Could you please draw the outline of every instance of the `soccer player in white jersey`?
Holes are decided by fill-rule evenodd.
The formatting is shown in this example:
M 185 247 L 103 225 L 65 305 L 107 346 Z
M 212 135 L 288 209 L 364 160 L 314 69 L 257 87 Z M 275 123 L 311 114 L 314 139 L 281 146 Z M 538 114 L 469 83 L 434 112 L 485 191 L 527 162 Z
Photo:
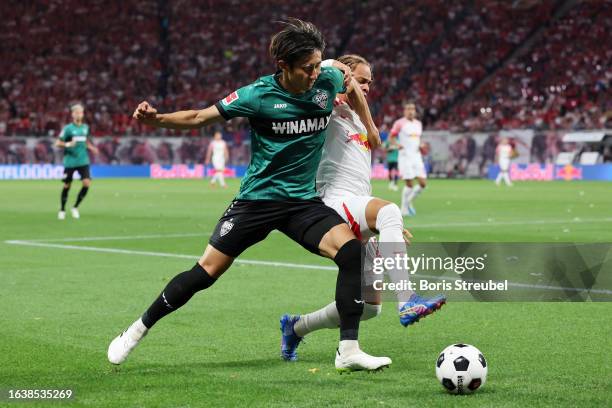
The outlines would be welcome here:
M 397 204 L 371 196 L 371 150 L 381 145 L 380 137 L 371 116 L 365 125 L 343 96 L 338 96 L 330 122 L 317 177 L 317 189 L 325 204 L 336 210 L 344 219 L 358 238 L 366 242 L 365 283 L 370 293 L 364 296 L 365 302 L 361 321 L 378 316 L 381 311 L 380 292 L 371 288 L 375 279 L 381 279 L 372 273 L 373 258 L 378 256 L 387 257 L 406 254 L 406 241 L 412 236 L 403 228 L 403 219 Z M 281 319 L 281 357 L 288 361 L 297 361 L 297 347 L 305 335 L 322 328 L 338 328 L 339 315 L 334 301 L 319 310 L 305 315 L 284 315 Z M 427 299 L 421 297 L 412 291 L 406 290 L 396 292 L 401 325 L 407 326 L 440 308 L 446 302 L 443 296 Z M 344 55 L 337 60 L 350 67 L 354 78 L 367 96 L 372 78 L 371 67 L 367 60 L 357 55 Z M 407 271 L 400 269 L 392 269 L 387 271 L 391 281 L 396 282 L 410 280 Z M 378 245 L 375 234 L 379 234 L 382 245 Z M 323 64 L 330 64 L 329 59 Z
M 416 212 L 412 204 L 413 200 L 419 195 L 426 186 L 426 173 L 424 163 L 420 152 L 422 129 L 422 123 L 416 118 L 416 104 L 409 102 L 404 105 L 404 117 L 395 121 L 390 133 L 391 137 L 398 137 L 399 143 L 402 147 L 398 156 L 398 164 L 400 174 L 405 181 L 405 185 L 402 192 L 401 208 L 402 215 L 416 215 Z M 419 183 L 415 186 L 414 183 L 415 177 Z
M 507 138 L 502 138 L 496 149 L 496 160 L 499 166 L 499 172 L 495 181 L 496 185 L 500 186 L 502 179 L 508 187 L 513 185 L 513 184 L 509 176 L 509 170 L 512 157 L 514 150 Z
M 224 174 L 226 163 L 229 159 L 229 151 L 226 143 L 222 138 L 222 133 L 218 131 L 214 133 L 213 140 L 209 145 L 207 151 L 205 164 L 208 166 L 212 163 L 214 174 L 210 182 L 213 187 L 219 181 L 219 185 L 224 188 L 227 187 L 224 177 Z

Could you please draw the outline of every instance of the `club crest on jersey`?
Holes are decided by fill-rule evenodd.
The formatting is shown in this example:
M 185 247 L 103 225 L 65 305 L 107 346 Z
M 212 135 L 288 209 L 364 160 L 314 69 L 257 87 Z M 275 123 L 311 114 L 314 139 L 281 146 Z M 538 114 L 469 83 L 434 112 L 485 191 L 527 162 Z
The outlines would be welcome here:
M 220 236 L 222 237 L 229 233 L 233 227 L 235 223 L 229 222 L 234 219 L 233 218 L 229 221 L 225 221 L 221 226 L 220 232 Z
M 227 106 L 234 102 L 234 101 L 239 99 L 239 96 L 235 90 L 234 92 L 233 92 L 223 99 L 223 105 Z
M 328 96 L 327 92 L 321 90 L 317 90 L 315 95 L 313 96 L 312 101 L 314 102 L 323 109 L 327 108 L 328 100 Z

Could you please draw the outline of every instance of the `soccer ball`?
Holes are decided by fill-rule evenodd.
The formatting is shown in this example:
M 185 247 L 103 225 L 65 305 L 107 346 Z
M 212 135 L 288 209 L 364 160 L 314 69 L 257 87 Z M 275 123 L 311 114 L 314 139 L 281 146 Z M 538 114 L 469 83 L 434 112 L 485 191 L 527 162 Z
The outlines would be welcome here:
M 453 394 L 471 394 L 485 384 L 488 369 L 486 360 L 481 352 L 475 347 L 471 345 L 459 343 L 448 346 L 440 353 L 436 363 L 436 376 L 444 388 L 449 392 Z

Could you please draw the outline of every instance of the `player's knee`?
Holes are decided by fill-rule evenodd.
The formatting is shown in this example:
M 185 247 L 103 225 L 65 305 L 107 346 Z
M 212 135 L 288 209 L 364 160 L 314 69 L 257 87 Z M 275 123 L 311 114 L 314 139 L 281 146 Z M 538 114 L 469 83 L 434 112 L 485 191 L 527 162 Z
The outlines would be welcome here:
M 91 184 L 91 180 L 89 179 L 84 179 L 83 182 L 83 186 L 89 188 Z
M 368 320 L 372 318 L 374 318 L 380 315 L 382 310 L 382 305 L 373 304 L 365 303 L 361 318 L 362 321 Z
M 71 185 L 71 183 L 69 182 L 65 182 L 64 185 L 64 189 L 70 189 Z
M 377 214 L 376 225 L 376 229 L 380 231 L 391 228 L 398 228 L 403 230 L 403 219 L 400 208 L 394 203 L 390 203 L 380 209 Z
M 205 289 L 211 286 L 216 282 L 216 279 L 210 276 L 206 270 L 200 265 L 197 262 L 194 267 L 190 270 L 182 273 L 176 276 L 173 280 L 176 285 L 186 288 L 195 292 Z
M 351 239 L 344 244 L 338 251 L 333 261 L 339 266 L 340 270 L 355 271 L 360 274 L 361 269 L 363 252 L 362 249 L 363 244 L 357 239 Z

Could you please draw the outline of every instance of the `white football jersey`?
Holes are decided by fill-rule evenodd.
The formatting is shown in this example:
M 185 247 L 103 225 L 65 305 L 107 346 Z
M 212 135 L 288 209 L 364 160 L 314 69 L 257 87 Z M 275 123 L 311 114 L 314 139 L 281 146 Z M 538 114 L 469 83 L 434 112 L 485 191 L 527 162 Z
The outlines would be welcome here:
M 222 140 L 213 140 L 211 143 L 212 150 L 212 154 L 211 161 L 215 169 L 220 170 L 224 169 L 226 160 L 225 156 L 226 142 Z
M 499 160 L 510 160 L 512 155 L 513 150 L 511 145 L 509 144 L 501 144 L 497 146 L 497 155 Z
M 320 164 L 318 169 L 316 186 L 321 197 L 342 196 L 350 195 L 369 196 L 371 192 L 371 147 L 368 141 L 365 127 L 356 113 L 346 104 L 334 107 L 328 128 Z
M 404 148 L 399 150 L 399 154 L 405 156 L 411 156 L 420 155 L 420 149 L 422 130 L 422 122 L 416 119 L 410 121 L 404 117 L 396 120 L 391 130 L 391 135 L 397 135 L 399 144 Z
M 214 140 L 211 142 L 212 146 L 212 160 L 215 161 L 221 160 L 225 161 L 225 152 L 226 142 L 222 140 Z

